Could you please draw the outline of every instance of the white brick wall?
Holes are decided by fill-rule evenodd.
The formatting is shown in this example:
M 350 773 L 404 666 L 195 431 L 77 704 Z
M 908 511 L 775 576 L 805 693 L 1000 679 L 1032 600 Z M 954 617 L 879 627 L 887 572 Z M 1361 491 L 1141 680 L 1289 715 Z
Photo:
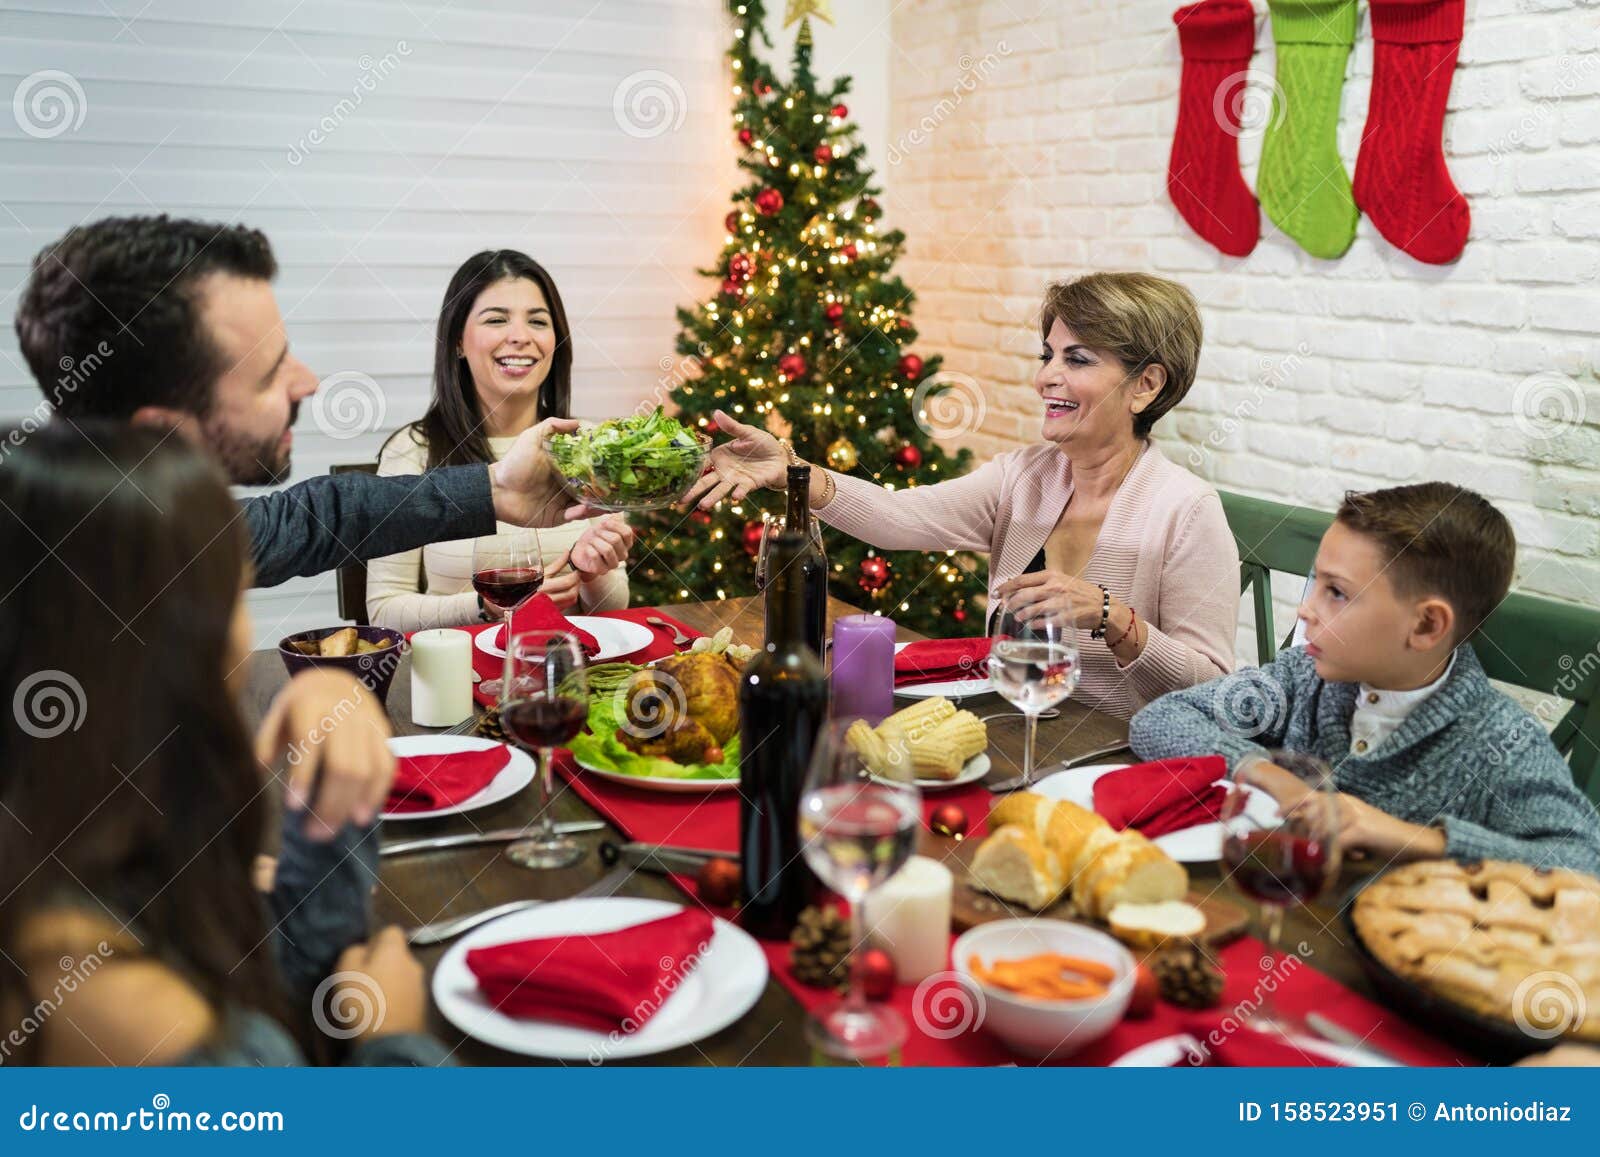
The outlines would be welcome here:
M 900 137 L 958 89 L 962 96 L 934 131 L 886 170 L 890 219 L 910 235 L 903 275 L 919 295 L 920 344 L 986 384 L 990 409 L 971 445 L 986 456 L 1037 436 L 1037 408 L 1031 391 L 1036 311 L 1045 282 L 1099 269 L 1146 269 L 1185 282 L 1200 299 L 1208 336 L 1196 389 L 1157 432 L 1169 453 L 1224 488 L 1329 509 L 1343 489 L 1441 477 L 1477 488 L 1505 509 L 1522 541 L 1519 587 L 1556 597 L 1600 605 L 1600 221 L 1600 8 L 1594 0 L 1468 0 L 1468 25 L 1444 131 L 1450 170 L 1471 203 L 1474 230 L 1462 259 L 1452 267 L 1426 267 L 1392 248 L 1364 218 L 1352 249 L 1337 262 L 1310 259 L 1263 217 L 1263 238 L 1250 258 L 1228 259 L 1193 235 L 1164 193 L 1181 63 L 1169 3 L 1098 0 L 915 0 L 894 10 L 891 137 Z M 1366 7 L 1343 96 L 1339 144 L 1353 173 L 1373 65 Z M 1539 398 L 1584 417 L 1547 438 L 1527 415 Z M 1271 76 L 1274 50 L 1261 3 L 1261 27 L 1252 68 Z M 1246 181 L 1253 189 L 1261 139 L 1241 139 Z M 967 92 L 961 83 L 986 58 L 994 64 Z M 1280 600 L 1299 585 L 1279 583 Z

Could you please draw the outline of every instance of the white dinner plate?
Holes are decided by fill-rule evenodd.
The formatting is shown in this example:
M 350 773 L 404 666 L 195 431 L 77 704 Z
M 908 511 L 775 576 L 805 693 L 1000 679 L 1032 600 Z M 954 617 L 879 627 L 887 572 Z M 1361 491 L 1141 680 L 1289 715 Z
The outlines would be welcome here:
M 451 807 L 424 811 L 383 812 L 381 818 L 386 821 L 418 820 L 453 815 L 481 808 L 510 798 L 533 782 L 537 771 L 536 762 L 521 750 L 491 739 L 447 734 L 421 734 L 391 738 L 386 742 L 394 756 L 433 755 L 510 746 L 511 757 L 486 787 L 471 797 Z
M 919 699 L 939 697 L 955 700 L 993 692 L 993 686 L 986 675 L 981 678 L 974 678 L 922 684 L 913 686 L 894 688 L 894 694 L 901 697 Z M 911 644 L 902 642 L 895 645 L 896 653 Z
M 1198 825 L 1156 838 L 1153 842 L 1174 859 L 1186 863 L 1210 863 L 1221 859 L 1224 833 L 1222 824 L 1213 822 Z M 1106 763 L 1069 769 L 1049 775 L 1037 782 L 1032 790 L 1052 799 L 1066 800 L 1093 810 L 1093 785 L 1101 775 L 1130 766 L 1125 763 Z M 1247 787 L 1246 814 L 1266 826 L 1274 825 L 1278 819 L 1277 806 L 1270 795 Z M 1228 780 L 1224 776 L 1216 782 L 1226 784 Z
M 1188 1067 L 1188 1056 L 1202 1047 L 1201 1042 L 1191 1035 L 1182 1033 L 1152 1041 L 1137 1047 L 1111 1062 L 1110 1067 Z M 1341 1046 L 1312 1037 L 1296 1036 L 1292 1042 L 1305 1052 L 1338 1062 L 1348 1067 L 1395 1067 L 1389 1062 L 1377 1057 L 1363 1049 Z M 1242 1033 L 1256 1030 L 1239 1028 Z
M 763 950 L 748 933 L 717 917 L 710 946 L 667 996 L 657 1012 L 634 1034 L 610 1034 L 558 1023 L 511 1016 L 496 1010 L 482 995 L 465 959 L 471 949 L 531 938 L 613 931 L 680 912 L 683 906 L 664 900 L 612 897 L 553 902 L 510 914 L 464 935 L 439 961 L 432 978 L 432 995 L 442 1014 L 462 1032 L 491 1045 L 517 1054 L 591 1062 L 643 1056 L 674 1049 L 711 1036 L 741 1018 L 757 1002 L 767 984 L 768 968 Z
M 663 777 L 649 777 L 622 773 L 596 767 L 574 755 L 574 761 L 589 774 L 645 790 L 688 794 L 736 790 L 740 784 L 737 777 L 726 779 L 702 779 Z
M 591 663 L 609 661 L 635 652 L 650 645 L 655 636 L 648 627 L 624 620 L 587 616 L 569 616 L 569 621 L 574 627 L 584 630 L 594 637 L 599 649 L 588 659 Z M 492 627 L 477 633 L 473 644 L 479 651 L 494 658 L 503 658 L 506 650 L 495 641 L 499 629 Z

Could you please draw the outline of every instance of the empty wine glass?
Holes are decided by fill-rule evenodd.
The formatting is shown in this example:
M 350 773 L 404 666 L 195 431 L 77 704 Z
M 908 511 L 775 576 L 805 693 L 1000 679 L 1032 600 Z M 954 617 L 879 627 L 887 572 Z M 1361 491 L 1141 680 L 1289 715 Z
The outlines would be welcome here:
M 1224 833 L 1222 861 L 1235 888 L 1259 903 L 1269 946 L 1267 976 L 1278 972 L 1283 915 L 1287 907 L 1306 904 L 1323 894 L 1338 875 L 1340 864 L 1338 806 L 1333 772 L 1327 763 L 1314 755 L 1285 751 L 1272 751 L 1240 762 L 1232 778 L 1220 812 Z M 1272 995 L 1275 984 L 1261 984 L 1262 999 L 1251 1019 L 1252 1028 L 1288 1033 L 1295 1023 L 1278 1009 Z
M 474 541 L 472 563 L 473 587 L 487 608 L 503 617 L 508 669 L 513 616 L 516 610 L 535 595 L 542 585 L 545 576 L 542 549 L 537 531 L 532 528 L 520 528 L 479 538 Z M 494 698 L 500 697 L 503 686 L 503 680 L 489 680 L 479 685 L 479 692 Z
M 1019 785 L 1025 789 L 1033 784 L 1037 724 L 1039 716 L 1069 697 L 1079 681 L 1077 634 L 1074 613 L 1068 608 L 1014 610 L 1003 600 L 993 614 L 988 666 L 990 681 L 997 692 L 1016 706 L 1025 718 L 1025 739 L 1023 767 Z
M 571 633 L 559 631 L 533 631 L 517 635 L 508 646 L 506 685 L 500 703 L 501 719 L 507 733 L 520 744 L 538 753 L 539 813 L 526 838 L 508 846 L 507 856 L 523 867 L 543 869 L 568 867 L 582 857 L 581 847 L 571 838 L 557 836 L 548 810 L 553 789 L 553 750 L 570 742 L 584 726 L 588 715 L 587 669 L 582 645 Z
M 855 1061 L 888 1056 L 901 1047 L 908 1033 L 904 1019 L 891 1008 L 868 1004 L 857 969 L 864 950 L 863 910 L 866 895 L 896 874 L 914 854 L 921 825 L 921 802 L 909 760 L 898 760 L 871 773 L 845 736 L 852 719 L 835 719 L 824 725 L 814 748 L 801 801 L 799 823 L 802 852 L 808 865 L 826 884 L 850 902 L 852 936 L 851 975 L 844 999 L 819 1011 L 807 1024 L 808 1037 L 815 1049 L 835 1059 Z

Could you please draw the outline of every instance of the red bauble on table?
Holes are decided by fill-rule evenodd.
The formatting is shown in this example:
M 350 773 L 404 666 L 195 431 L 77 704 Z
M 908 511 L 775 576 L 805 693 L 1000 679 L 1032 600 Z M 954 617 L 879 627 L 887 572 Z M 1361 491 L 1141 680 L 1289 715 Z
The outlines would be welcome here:
M 803 377 L 807 374 L 809 367 L 804 357 L 794 353 L 788 353 L 778 359 L 778 369 L 785 377 L 791 380 Z
M 726 858 L 717 857 L 705 861 L 697 875 L 697 890 L 699 897 L 705 904 L 715 907 L 728 907 L 734 905 L 739 895 L 740 885 L 740 870 L 738 864 Z
M 738 231 L 740 224 L 740 213 L 736 210 L 728 213 L 725 219 L 725 228 L 727 232 L 732 233 Z
M 860 984 L 862 992 L 870 1001 L 885 1001 L 892 995 L 896 979 L 896 968 L 892 957 L 881 948 L 869 948 L 864 950 L 856 967 L 856 982 Z
M 758 555 L 764 531 L 763 523 L 759 521 L 751 521 L 746 524 L 742 532 L 742 545 L 746 554 L 753 558 Z
M 849 110 L 847 106 L 843 102 L 833 106 L 830 111 L 830 115 L 837 120 L 842 120 L 848 116 Z
M 937 835 L 962 839 L 968 831 L 969 819 L 964 809 L 954 803 L 944 803 L 935 808 L 929 818 L 930 829 Z
M 906 469 L 914 469 L 920 466 L 923 460 L 922 452 L 913 444 L 907 443 L 898 448 L 893 455 L 896 465 Z
M 780 191 L 774 188 L 768 187 L 760 190 L 754 198 L 754 204 L 758 212 L 766 216 L 772 216 L 780 212 L 784 204 L 784 199 Z
M 841 323 L 845 315 L 845 309 L 843 305 L 837 302 L 827 304 L 824 311 L 825 316 L 829 323 L 836 326 Z
M 882 590 L 889 581 L 890 569 L 886 559 L 874 556 L 862 560 L 858 569 L 858 583 L 864 591 L 875 592 Z
M 752 130 L 748 128 L 743 128 L 738 131 L 737 138 L 741 144 L 747 147 L 753 143 L 754 135 Z
M 834 154 L 832 148 L 826 144 L 819 144 L 814 151 L 814 158 L 817 164 L 821 165 L 825 165 L 829 163 L 833 160 Z
M 853 243 L 847 243 L 840 248 L 839 253 L 847 260 L 854 260 L 858 255 L 858 251 L 857 246 Z
M 923 358 L 913 353 L 906 353 L 898 360 L 898 369 L 901 375 L 909 380 L 914 380 L 920 376 L 924 367 Z

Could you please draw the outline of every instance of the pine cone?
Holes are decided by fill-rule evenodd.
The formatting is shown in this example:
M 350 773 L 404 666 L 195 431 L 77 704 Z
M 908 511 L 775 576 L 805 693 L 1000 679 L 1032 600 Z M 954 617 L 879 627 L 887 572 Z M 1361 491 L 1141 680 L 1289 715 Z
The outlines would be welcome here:
M 1192 946 L 1184 946 L 1160 953 L 1151 960 L 1150 967 L 1157 980 L 1162 998 L 1180 1007 L 1188 1009 L 1203 1009 L 1213 1007 L 1219 1002 L 1225 982 L 1225 974 L 1202 949 Z
M 498 706 L 492 706 L 485 709 L 479 716 L 475 725 L 475 731 L 477 735 L 496 741 L 510 743 L 510 738 L 501 723 Z
M 791 946 L 790 966 L 796 979 L 812 987 L 844 989 L 848 983 L 851 936 L 849 924 L 835 906 L 807 907 L 800 915 L 790 938 Z

